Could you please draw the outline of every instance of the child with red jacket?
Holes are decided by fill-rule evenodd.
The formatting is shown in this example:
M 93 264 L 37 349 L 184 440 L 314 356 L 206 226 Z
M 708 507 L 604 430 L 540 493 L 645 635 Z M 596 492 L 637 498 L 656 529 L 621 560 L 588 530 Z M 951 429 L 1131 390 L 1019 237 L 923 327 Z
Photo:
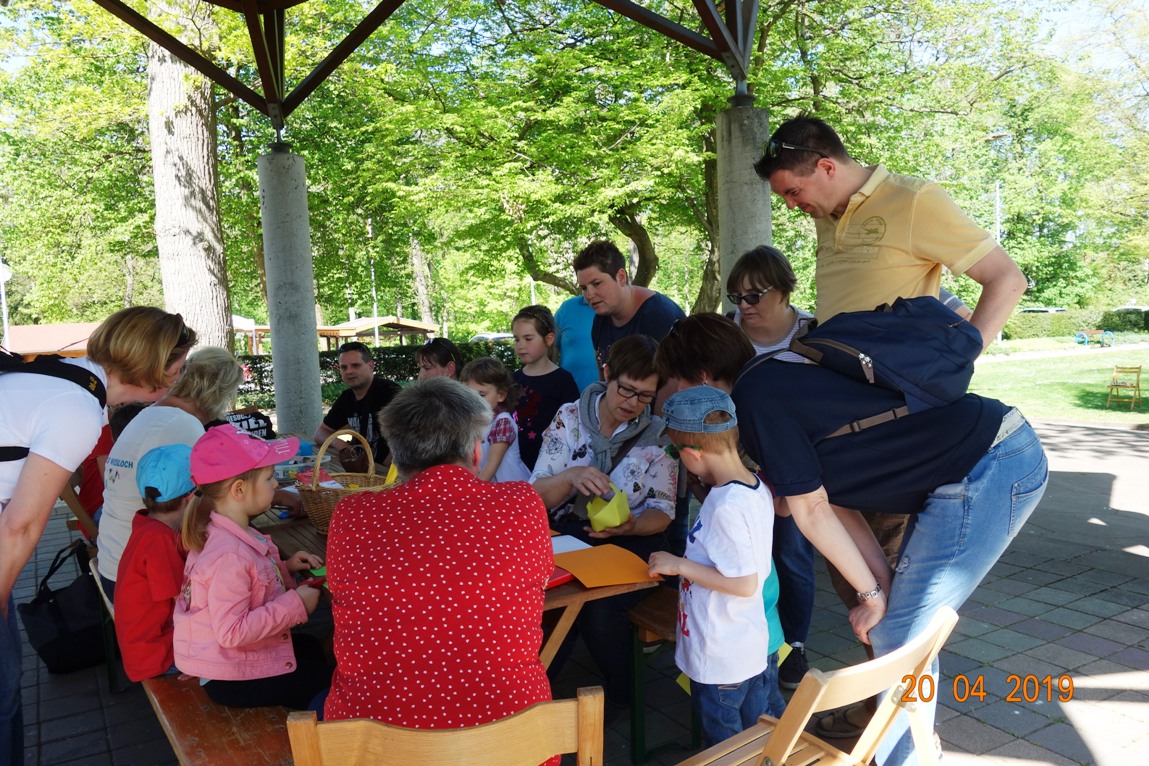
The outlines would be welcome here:
M 180 443 L 153 448 L 141 458 L 137 467 L 136 480 L 145 507 L 134 516 L 131 535 L 120 560 L 117 579 L 115 627 L 126 675 L 133 681 L 159 676 L 174 668 L 173 641 L 173 609 L 182 585 L 186 552 L 180 543 L 178 530 L 195 487 L 190 470 L 191 448 Z

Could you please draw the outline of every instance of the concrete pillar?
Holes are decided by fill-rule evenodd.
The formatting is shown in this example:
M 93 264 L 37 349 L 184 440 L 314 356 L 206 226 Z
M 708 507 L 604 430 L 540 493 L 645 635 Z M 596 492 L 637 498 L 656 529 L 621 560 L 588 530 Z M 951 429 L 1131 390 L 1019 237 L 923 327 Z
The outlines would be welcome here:
M 315 310 L 315 284 L 311 250 L 304 157 L 290 153 L 290 144 L 272 143 L 269 153 L 258 158 L 258 172 L 272 348 L 278 432 L 311 438 L 322 417 Z
M 717 175 L 719 220 L 720 290 L 725 295 L 725 276 L 743 253 L 757 246 L 771 244 L 770 187 L 753 171 L 753 165 L 762 155 L 762 145 L 770 136 L 767 110 L 753 107 L 753 96 L 743 94 L 730 98 L 731 107 L 719 113 L 717 120 Z M 723 296 L 723 312 L 733 309 Z

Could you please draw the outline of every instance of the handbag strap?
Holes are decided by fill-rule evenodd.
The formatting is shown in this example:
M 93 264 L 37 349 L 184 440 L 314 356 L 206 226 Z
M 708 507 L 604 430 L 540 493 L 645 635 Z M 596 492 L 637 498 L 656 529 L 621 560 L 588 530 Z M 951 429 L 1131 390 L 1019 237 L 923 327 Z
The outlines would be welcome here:
M 81 540 L 76 540 L 58 552 L 55 556 L 51 565 L 46 574 L 42 579 L 39 586 L 38 593 L 51 592 L 49 585 L 50 580 L 56 573 L 71 557 L 80 555 L 81 550 L 86 549 L 86 543 Z

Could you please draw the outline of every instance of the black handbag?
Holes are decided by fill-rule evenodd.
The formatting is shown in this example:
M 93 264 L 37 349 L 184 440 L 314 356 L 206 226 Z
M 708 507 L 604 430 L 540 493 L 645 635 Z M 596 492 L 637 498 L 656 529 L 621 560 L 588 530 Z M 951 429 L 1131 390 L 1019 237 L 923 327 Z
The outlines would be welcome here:
M 102 605 L 97 583 L 88 566 L 87 545 L 83 540 L 77 540 L 57 553 L 46 575 L 41 581 L 36 595 L 32 600 L 17 607 L 30 643 L 45 664 L 49 672 L 54 674 L 71 672 L 104 663 L 105 653 L 102 629 Z M 49 585 L 50 578 L 73 556 L 80 565 L 81 575 L 64 588 L 53 590 Z

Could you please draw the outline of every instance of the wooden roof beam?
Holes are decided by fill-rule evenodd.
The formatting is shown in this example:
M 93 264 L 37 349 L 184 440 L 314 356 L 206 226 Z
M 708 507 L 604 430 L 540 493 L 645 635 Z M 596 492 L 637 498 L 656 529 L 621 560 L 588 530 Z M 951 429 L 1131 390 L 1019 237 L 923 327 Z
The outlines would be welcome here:
M 628 0 L 593 0 L 598 4 L 630 19 L 710 57 L 726 63 L 723 53 L 712 40 Z
M 92 0 L 98 5 L 108 11 L 191 67 L 199 71 L 221 87 L 247 103 L 263 114 L 268 115 L 267 101 L 253 90 L 199 53 L 188 46 L 119 0 Z
M 382 0 L 332 51 L 328 56 L 315 67 L 292 91 L 283 101 L 283 117 L 285 118 L 296 108 L 385 21 L 402 5 L 404 0 Z

